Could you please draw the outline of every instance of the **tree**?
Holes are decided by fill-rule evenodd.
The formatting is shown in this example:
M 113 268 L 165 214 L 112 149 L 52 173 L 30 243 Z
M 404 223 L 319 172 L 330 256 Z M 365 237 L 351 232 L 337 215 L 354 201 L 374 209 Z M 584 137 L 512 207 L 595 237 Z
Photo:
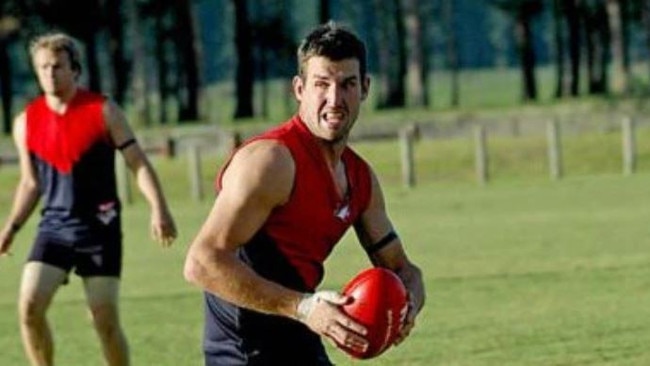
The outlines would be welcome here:
M 375 38 L 375 44 L 380 45 L 377 50 L 378 56 L 378 82 L 377 92 L 378 108 L 390 108 L 403 107 L 405 104 L 405 86 L 404 79 L 406 72 L 406 55 L 404 33 L 404 25 L 400 0 L 394 0 L 390 2 L 386 2 L 381 0 L 374 0 L 373 4 L 377 17 L 375 31 L 373 34 Z
M 458 107 L 460 103 L 459 72 L 460 66 L 456 33 L 454 25 L 454 8 L 453 4 L 454 0 L 443 0 L 443 16 L 446 30 L 447 38 L 446 44 L 447 64 L 448 69 L 451 75 L 451 107 Z
M 149 59 L 156 67 L 156 78 L 160 100 L 160 122 L 164 124 L 170 119 L 167 112 L 167 107 L 170 97 L 174 99 L 178 106 L 178 115 L 173 117 L 180 122 L 196 121 L 200 119 L 201 81 L 201 57 L 202 50 L 198 37 L 197 22 L 192 1 L 188 0 L 148 0 L 140 5 L 142 15 L 154 34 L 153 48 L 155 57 Z
M 610 33 L 611 60 L 612 64 L 612 76 L 611 91 L 615 94 L 622 94 L 628 92 L 629 88 L 629 65 L 627 61 L 626 50 L 626 43 L 625 30 L 626 24 L 624 15 L 625 13 L 623 5 L 626 0 L 606 0 L 606 9 Z
M 167 108 L 170 98 L 178 96 L 172 95 L 179 93 L 180 86 L 178 80 L 180 71 L 174 72 L 173 58 L 176 56 L 173 47 L 171 39 L 172 38 L 173 26 L 169 24 L 174 22 L 174 17 L 171 13 L 169 1 L 150 1 L 142 11 L 153 21 L 153 31 L 155 35 L 154 47 L 155 60 L 157 67 L 157 84 L 160 103 L 160 111 L 158 115 L 160 124 L 165 124 L 171 120 Z
M 140 125 L 149 126 L 151 123 L 149 111 L 148 94 L 148 90 L 146 80 L 146 69 L 145 44 L 141 29 L 139 9 L 137 0 L 126 0 L 126 11 L 129 21 L 129 38 L 131 42 L 133 53 L 132 72 L 131 76 L 132 82 L 131 86 L 133 95 L 134 114 L 132 118 L 136 124 Z
M 537 90 L 535 74 L 535 54 L 532 39 L 531 23 L 534 17 L 542 11 L 544 3 L 540 0 L 492 0 L 493 4 L 514 18 L 515 22 L 515 38 L 517 46 L 522 74 L 522 101 L 529 101 L 537 99 Z
M 0 96 L 2 103 L 2 116 L 3 124 L 2 128 L 3 134 L 7 135 L 11 133 L 13 90 L 11 61 L 8 50 L 8 46 L 11 41 L 17 34 L 20 27 L 20 21 L 15 17 L 11 15 L 5 14 L 4 9 L 0 6 Z
M 254 65 L 252 46 L 252 42 L 251 25 L 249 17 L 248 4 L 248 0 L 232 0 L 235 10 L 235 43 L 237 56 L 236 79 L 236 107 L 234 117 L 237 119 L 250 117 L 254 116 L 253 103 Z
M 565 85 L 567 86 L 565 72 L 565 52 L 563 30 L 563 9 L 562 4 L 563 0 L 553 0 L 553 15 L 555 54 L 556 80 L 555 98 L 562 98 L 568 89 Z
M 291 36 L 291 27 L 287 23 L 289 18 L 286 14 L 287 10 L 283 2 L 276 3 L 266 2 L 264 7 L 259 7 L 254 21 L 252 25 L 253 41 L 256 69 L 258 77 L 256 79 L 261 85 L 261 106 L 260 115 L 266 118 L 269 117 L 268 103 L 271 98 L 269 94 L 269 80 L 273 77 L 279 75 L 290 79 L 288 74 L 294 71 L 293 67 L 289 72 L 287 65 L 293 65 L 297 46 Z M 266 14 L 259 14 L 261 12 Z
M 401 5 L 403 10 L 405 30 L 404 34 L 405 38 L 406 60 L 406 80 L 408 100 L 408 105 L 412 107 L 423 107 L 428 105 L 427 82 L 427 73 L 424 54 L 424 45 L 423 38 L 424 30 L 420 15 L 420 9 L 418 0 L 402 0 Z
M 578 5 L 578 0 L 569 0 L 564 2 L 567 4 L 567 20 L 569 32 L 569 47 L 571 79 L 570 86 L 570 96 L 578 96 L 580 83 L 580 74 L 581 54 L 580 13 Z
M 176 47 L 179 51 L 180 64 L 179 70 L 181 72 L 184 95 L 179 96 L 179 120 L 184 121 L 199 120 L 199 90 L 201 85 L 200 74 L 199 56 L 201 52 L 199 43 L 197 39 L 196 21 L 192 7 L 192 0 L 177 0 L 172 2 L 173 6 L 173 12 L 176 16 L 175 28 L 173 33 Z
M 331 18 L 332 17 L 331 12 L 331 5 L 330 0 L 319 0 L 319 20 L 320 24 L 322 24 L 328 22 Z
M 607 16 L 604 4 L 601 0 L 582 1 L 580 12 L 583 14 L 585 33 L 588 81 L 588 89 L 590 94 L 604 94 L 607 90 L 607 72 L 609 41 L 609 30 Z
M 568 63 L 569 73 L 564 72 L 567 67 L 567 59 L 564 54 L 559 55 L 558 64 L 559 71 L 558 82 L 556 96 L 561 97 L 568 95 L 575 96 L 579 96 L 581 53 L 581 30 L 580 19 L 581 15 L 578 3 L 581 0 L 564 0 L 556 3 L 560 26 L 557 31 L 562 32 L 562 23 L 566 23 L 567 27 L 568 49 Z M 558 53 L 564 51 L 563 43 L 566 41 L 561 32 L 556 38 Z
M 645 33 L 646 49 L 650 51 L 650 0 L 642 0 L 640 6 L 641 18 L 643 26 Z M 647 63 L 649 68 L 648 73 L 650 76 L 650 59 Z
M 124 103 L 128 85 L 130 64 L 126 58 L 125 41 L 124 33 L 125 33 L 124 25 L 126 20 L 123 14 L 123 0 L 106 0 L 104 11 L 106 15 L 106 20 L 109 36 L 109 43 L 108 45 L 113 73 L 114 86 L 113 87 L 113 97 L 117 103 L 122 104 Z

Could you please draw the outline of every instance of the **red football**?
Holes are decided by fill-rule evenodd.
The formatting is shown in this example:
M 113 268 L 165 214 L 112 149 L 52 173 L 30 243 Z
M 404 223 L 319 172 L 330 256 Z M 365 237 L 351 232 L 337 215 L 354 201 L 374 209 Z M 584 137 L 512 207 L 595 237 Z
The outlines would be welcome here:
M 353 298 L 353 301 L 349 304 L 342 306 L 344 312 L 367 328 L 368 332 L 366 336 L 369 346 L 365 352 L 359 352 L 340 346 L 343 351 L 356 358 L 365 359 L 376 357 L 390 347 L 401 329 L 407 309 L 407 292 L 400 278 L 392 272 L 383 268 L 370 268 L 361 272 L 350 281 L 344 288 L 342 293 Z

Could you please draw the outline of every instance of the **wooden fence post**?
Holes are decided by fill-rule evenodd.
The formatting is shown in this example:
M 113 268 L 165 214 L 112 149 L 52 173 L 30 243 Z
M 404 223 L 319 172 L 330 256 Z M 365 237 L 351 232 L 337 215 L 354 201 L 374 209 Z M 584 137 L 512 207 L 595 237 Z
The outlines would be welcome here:
M 563 167 L 562 154 L 560 130 L 558 122 L 554 119 L 549 121 L 547 124 L 547 135 L 548 157 L 550 176 L 552 180 L 559 180 L 563 175 Z
M 117 153 L 115 161 L 117 175 L 118 191 L 121 197 L 121 201 L 129 205 L 133 203 L 133 198 L 131 186 L 130 181 L 130 173 L 126 162 L 122 156 Z
M 630 175 L 634 173 L 636 169 L 636 150 L 635 127 L 633 119 L 627 116 L 622 119 L 622 137 L 623 159 L 623 175 Z
M 191 192 L 191 196 L 194 200 L 199 201 L 203 201 L 202 175 L 201 162 L 201 158 L 200 149 L 198 145 L 193 144 L 188 147 L 188 159 L 189 175 Z
M 171 137 L 167 137 L 164 142 L 163 151 L 163 155 L 168 158 L 173 159 L 176 155 L 176 143 L 175 139 Z
M 404 185 L 410 188 L 414 187 L 416 183 L 414 163 L 413 148 L 415 133 L 415 128 L 411 126 L 399 130 L 399 133 L 401 156 L 402 176 Z
M 488 168 L 489 162 L 489 158 L 487 150 L 487 137 L 485 128 L 483 125 L 479 125 L 474 128 L 475 151 L 475 162 L 476 174 L 478 182 L 483 185 L 487 183 L 489 179 L 489 173 Z

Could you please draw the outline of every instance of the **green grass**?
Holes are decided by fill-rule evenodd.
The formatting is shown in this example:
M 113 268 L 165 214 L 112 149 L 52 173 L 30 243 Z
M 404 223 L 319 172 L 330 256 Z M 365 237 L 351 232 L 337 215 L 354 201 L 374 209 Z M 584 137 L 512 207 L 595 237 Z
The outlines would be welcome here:
M 650 324 L 645 320 L 649 314 L 646 304 L 650 295 L 648 239 L 648 175 L 626 178 L 611 176 L 573 178 L 560 183 L 523 183 L 501 182 L 483 189 L 463 184 L 426 185 L 411 192 L 393 188 L 388 191 L 391 212 L 412 258 L 424 268 L 429 300 L 412 339 L 379 359 L 375 364 L 442 365 L 510 365 L 647 364 L 650 360 L 645 344 L 650 338 Z M 337 269 L 327 280 L 338 285 L 364 263 L 353 244 L 345 243 L 332 260 Z M 346 358 L 336 357 L 344 365 Z
M 525 181 L 534 180 L 543 181 L 549 179 L 549 173 L 546 140 L 543 134 L 531 134 L 517 137 L 488 136 L 487 151 L 489 158 L 489 170 L 491 179 L 497 181 L 521 180 Z M 474 142 L 469 132 L 466 136 L 450 139 L 423 139 L 414 144 L 414 152 L 416 181 L 425 183 L 434 182 L 459 182 L 468 183 L 476 181 Z M 618 130 L 602 132 L 593 132 L 577 135 L 567 134 L 562 140 L 563 169 L 565 177 L 578 177 L 587 175 L 616 174 L 623 172 L 622 159 L 621 134 Z M 400 165 L 400 148 L 397 140 L 385 140 L 369 142 L 356 142 L 352 144 L 354 148 L 370 161 L 381 174 L 382 180 L 389 184 L 400 184 L 402 177 Z M 637 172 L 650 172 L 650 129 L 639 127 L 636 134 Z
M 473 149 L 471 139 L 420 141 L 416 146 L 418 185 L 413 189 L 402 188 L 396 142 L 355 143 L 355 148 L 372 161 L 385 187 L 388 208 L 411 258 L 423 268 L 429 298 L 410 340 L 372 361 L 356 362 L 328 345 L 331 357 L 339 365 L 650 365 L 650 306 L 650 225 L 650 174 L 646 131 L 639 131 L 639 173 L 625 178 L 620 173 L 620 136 L 614 132 L 565 139 L 566 178 L 552 183 L 546 174 L 544 141 L 535 136 L 489 140 L 495 179 L 485 187 L 475 184 L 473 174 Z M 125 208 L 125 268 L 121 296 L 122 318 L 131 345 L 133 365 L 202 365 L 200 348 L 203 311 L 200 292 L 184 282 L 181 272 L 185 251 L 211 205 L 209 188 L 222 156 L 207 156 L 204 162 L 203 179 L 207 200 L 197 203 L 188 198 L 187 168 L 182 156 L 176 160 L 154 159 L 180 228 L 180 236 L 174 247 L 163 250 L 148 238 L 148 209 L 137 193 L 135 203 Z M 73 276 L 72 281 L 59 292 L 50 313 L 57 343 L 56 360 L 58 365 L 101 365 L 100 349 L 86 316 L 79 279 Z M 35 216 L 18 236 L 12 258 L 0 258 L 0 365 L 25 365 L 16 320 L 15 302 L 21 264 L 34 234 Z M 354 274 L 369 265 L 352 235 L 347 235 L 328 261 L 323 288 L 339 289 Z M 17 174 L 16 167 L 2 166 L 0 170 L 0 218 L 6 217 Z

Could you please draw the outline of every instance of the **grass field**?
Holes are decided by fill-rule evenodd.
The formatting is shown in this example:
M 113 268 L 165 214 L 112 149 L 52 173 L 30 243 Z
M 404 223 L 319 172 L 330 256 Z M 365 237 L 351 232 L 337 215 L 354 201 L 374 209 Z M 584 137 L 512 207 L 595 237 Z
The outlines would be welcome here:
M 356 362 L 330 347 L 330 356 L 339 365 L 650 365 L 650 210 L 650 173 L 641 160 L 640 173 L 623 178 L 616 164 L 618 150 L 602 147 L 606 142 L 619 141 L 616 135 L 571 141 L 570 145 L 590 161 L 569 157 L 571 172 L 560 182 L 549 182 L 544 171 L 543 148 L 533 142 L 505 141 L 494 146 L 497 179 L 483 188 L 472 182 L 471 147 L 462 141 L 418 145 L 419 185 L 411 190 L 401 188 L 394 143 L 359 145 L 358 149 L 374 162 L 385 186 L 388 208 L 412 259 L 423 268 L 429 299 L 410 340 L 373 361 Z M 147 232 L 148 210 L 140 198 L 124 210 L 126 254 L 121 302 L 124 325 L 130 341 L 134 365 L 202 365 L 200 342 L 203 313 L 200 292 L 183 281 L 181 270 L 186 247 L 207 213 L 211 202 L 196 203 L 187 198 L 186 168 L 181 161 L 154 160 L 165 185 L 181 232 L 175 247 L 163 251 L 149 240 Z M 84 312 L 80 281 L 76 277 L 60 291 L 50 312 L 57 344 L 56 357 L 57 365 L 90 366 L 102 364 L 98 344 Z M 0 365 L 25 365 L 16 322 L 15 300 L 21 264 L 33 236 L 36 219 L 32 219 L 18 237 L 12 258 L 0 258 Z M 336 289 L 368 263 L 352 236 L 346 236 L 326 265 L 328 270 L 323 287 Z M 5 218 L 17 173 L 14 167 L 0 167 L 0 218 Z M 206 188 L 219 162 L 218 158 L 203 162 Z M 594 145 L 594 157 L 577 148 Z

